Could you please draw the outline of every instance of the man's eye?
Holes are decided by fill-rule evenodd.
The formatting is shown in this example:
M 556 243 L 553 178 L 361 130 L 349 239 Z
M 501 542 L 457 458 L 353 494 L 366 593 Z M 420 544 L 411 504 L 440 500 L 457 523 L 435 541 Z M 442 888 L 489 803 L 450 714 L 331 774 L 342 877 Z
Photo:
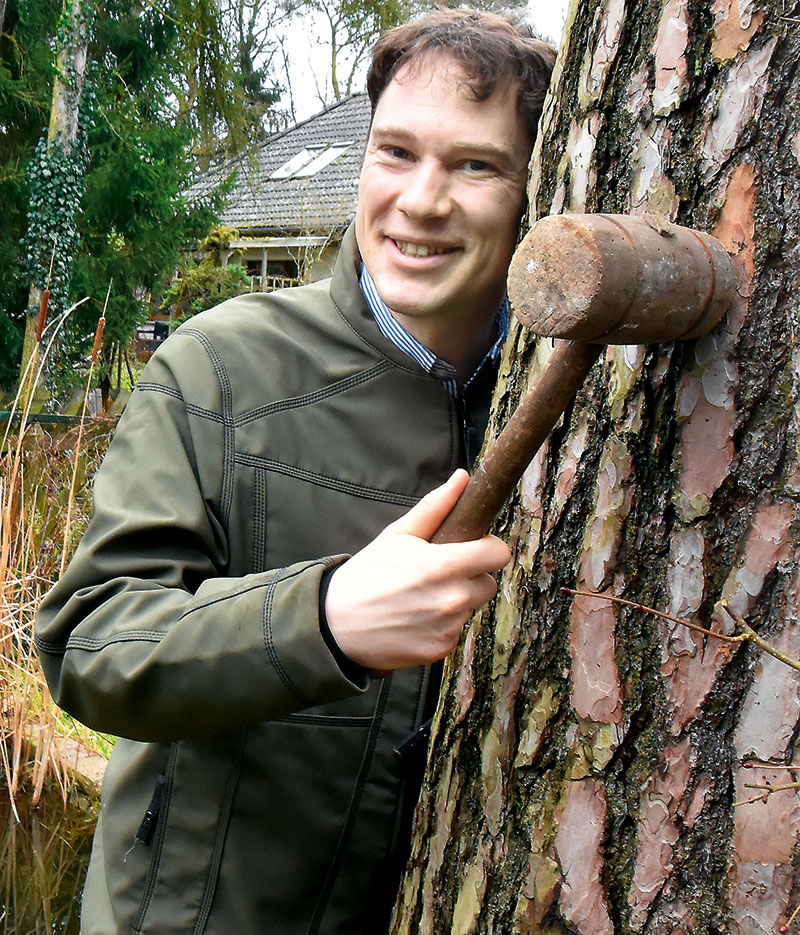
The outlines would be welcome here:
M 388 147 L 387 152 L 388 150 L 389 155 L 396 159 L 405 160 L 410 158 L 410 153 L 402 147 L 392 146 L 394 147 Z
M 478 173 L 487 172 L 491 170 L 490 164 L 482 160 L 472 159 L 464 161 L 464 168 L 468 171 Z

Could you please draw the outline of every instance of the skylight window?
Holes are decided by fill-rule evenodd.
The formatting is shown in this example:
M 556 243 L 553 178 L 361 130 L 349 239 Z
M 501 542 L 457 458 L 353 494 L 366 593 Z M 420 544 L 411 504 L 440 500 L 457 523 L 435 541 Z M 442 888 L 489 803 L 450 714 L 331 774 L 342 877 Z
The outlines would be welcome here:
M 352 145 L 354 141 L 347 141 L 333 144 L 328 143 L 306 147 L 273 172 L 269 177 L 273 179 L 307 178 L 314 175 L 333 162 Z

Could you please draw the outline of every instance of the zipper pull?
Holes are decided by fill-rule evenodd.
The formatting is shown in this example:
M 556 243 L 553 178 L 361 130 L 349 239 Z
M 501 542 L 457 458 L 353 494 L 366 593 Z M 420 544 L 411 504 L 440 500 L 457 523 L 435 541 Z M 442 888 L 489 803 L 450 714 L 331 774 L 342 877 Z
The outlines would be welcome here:
M 393 747 L 393 751 L 397 758 L 402 762 L 406 760 L 420 750 L 425 751 L 430 737 L 431 729 L 433 718 L 431 717 L 422 724 L 416 729 L 399 741 L 397 745 Z
M 461 443 L 463 447 L 464 465 L 470 472 L 473 468 L 480 448 L 480 440 L 477 435 L 477 430 L 473 422 L 469 408 L 464 397 L 460 395 L 455 397 L 456 407 L 461 433 Z
M 165 775 L 162 774 L 157 777 L 153 796 L 135 836 L 135 840 L 144 844 L 148 844 L 152 838 L 156 825 L 160 810 L 164 787 L 166 779 Z

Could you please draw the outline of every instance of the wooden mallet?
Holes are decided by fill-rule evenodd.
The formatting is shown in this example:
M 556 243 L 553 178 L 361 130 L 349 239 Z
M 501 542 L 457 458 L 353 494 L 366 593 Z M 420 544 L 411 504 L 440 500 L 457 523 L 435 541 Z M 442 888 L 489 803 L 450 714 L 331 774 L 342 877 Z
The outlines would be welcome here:
M 670 223 L 661 215 L 564 214 L 544 217 L 531 228 L 516 252 L 509 271 L 508 292 L 517 318 L 535 334 L 559 339 L 540 379 L 520 404 L 475 471 L 458 502 L 431 541 L 438 542 L 470 541 L 485 534 L 537 451 L 580 388 L 590 368 L 607 344 L 647 344 L 696 338 L 709 332 L 725 314 L 735 296 L 736 284 L 729 256 L 720 242 L 708 234 Z

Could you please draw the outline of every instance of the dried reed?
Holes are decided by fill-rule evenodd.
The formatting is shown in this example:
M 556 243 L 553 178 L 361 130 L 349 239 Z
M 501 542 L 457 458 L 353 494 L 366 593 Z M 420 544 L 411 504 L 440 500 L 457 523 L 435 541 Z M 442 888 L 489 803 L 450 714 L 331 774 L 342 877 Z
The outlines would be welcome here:
M 92 367 L 86 383 L 83 411 L 79 424 L 64 430 L 46 431 L 42 426 L 27 424 L 34 393 L 41 376 L 45 358 L 70 309 L 50 328 L 45 328 L 46 292 L 42 302 L 34 350 L 23 378 L 0 446 L 0 762 L 13 813 L 18 818 L 15 800 L 23 790 L 35 806 L 48 779 L 58 784 L 65 802 L 74 765 L 70 760 L 81 745 L 102 746 L 106 742 L 55 708 L 50 697 L 33 644 L 33 622 L 41 597 L 61 572 L 88 518 L 89 500 L 88 484 L 111 435 L 111 423 L 86 420 L 86 401 L 91 385 Z M 66 737 L 77 740 L 77 744 L 60 742 Z M 47 337 L 50 332 L 43 356 L 41 346 Z

